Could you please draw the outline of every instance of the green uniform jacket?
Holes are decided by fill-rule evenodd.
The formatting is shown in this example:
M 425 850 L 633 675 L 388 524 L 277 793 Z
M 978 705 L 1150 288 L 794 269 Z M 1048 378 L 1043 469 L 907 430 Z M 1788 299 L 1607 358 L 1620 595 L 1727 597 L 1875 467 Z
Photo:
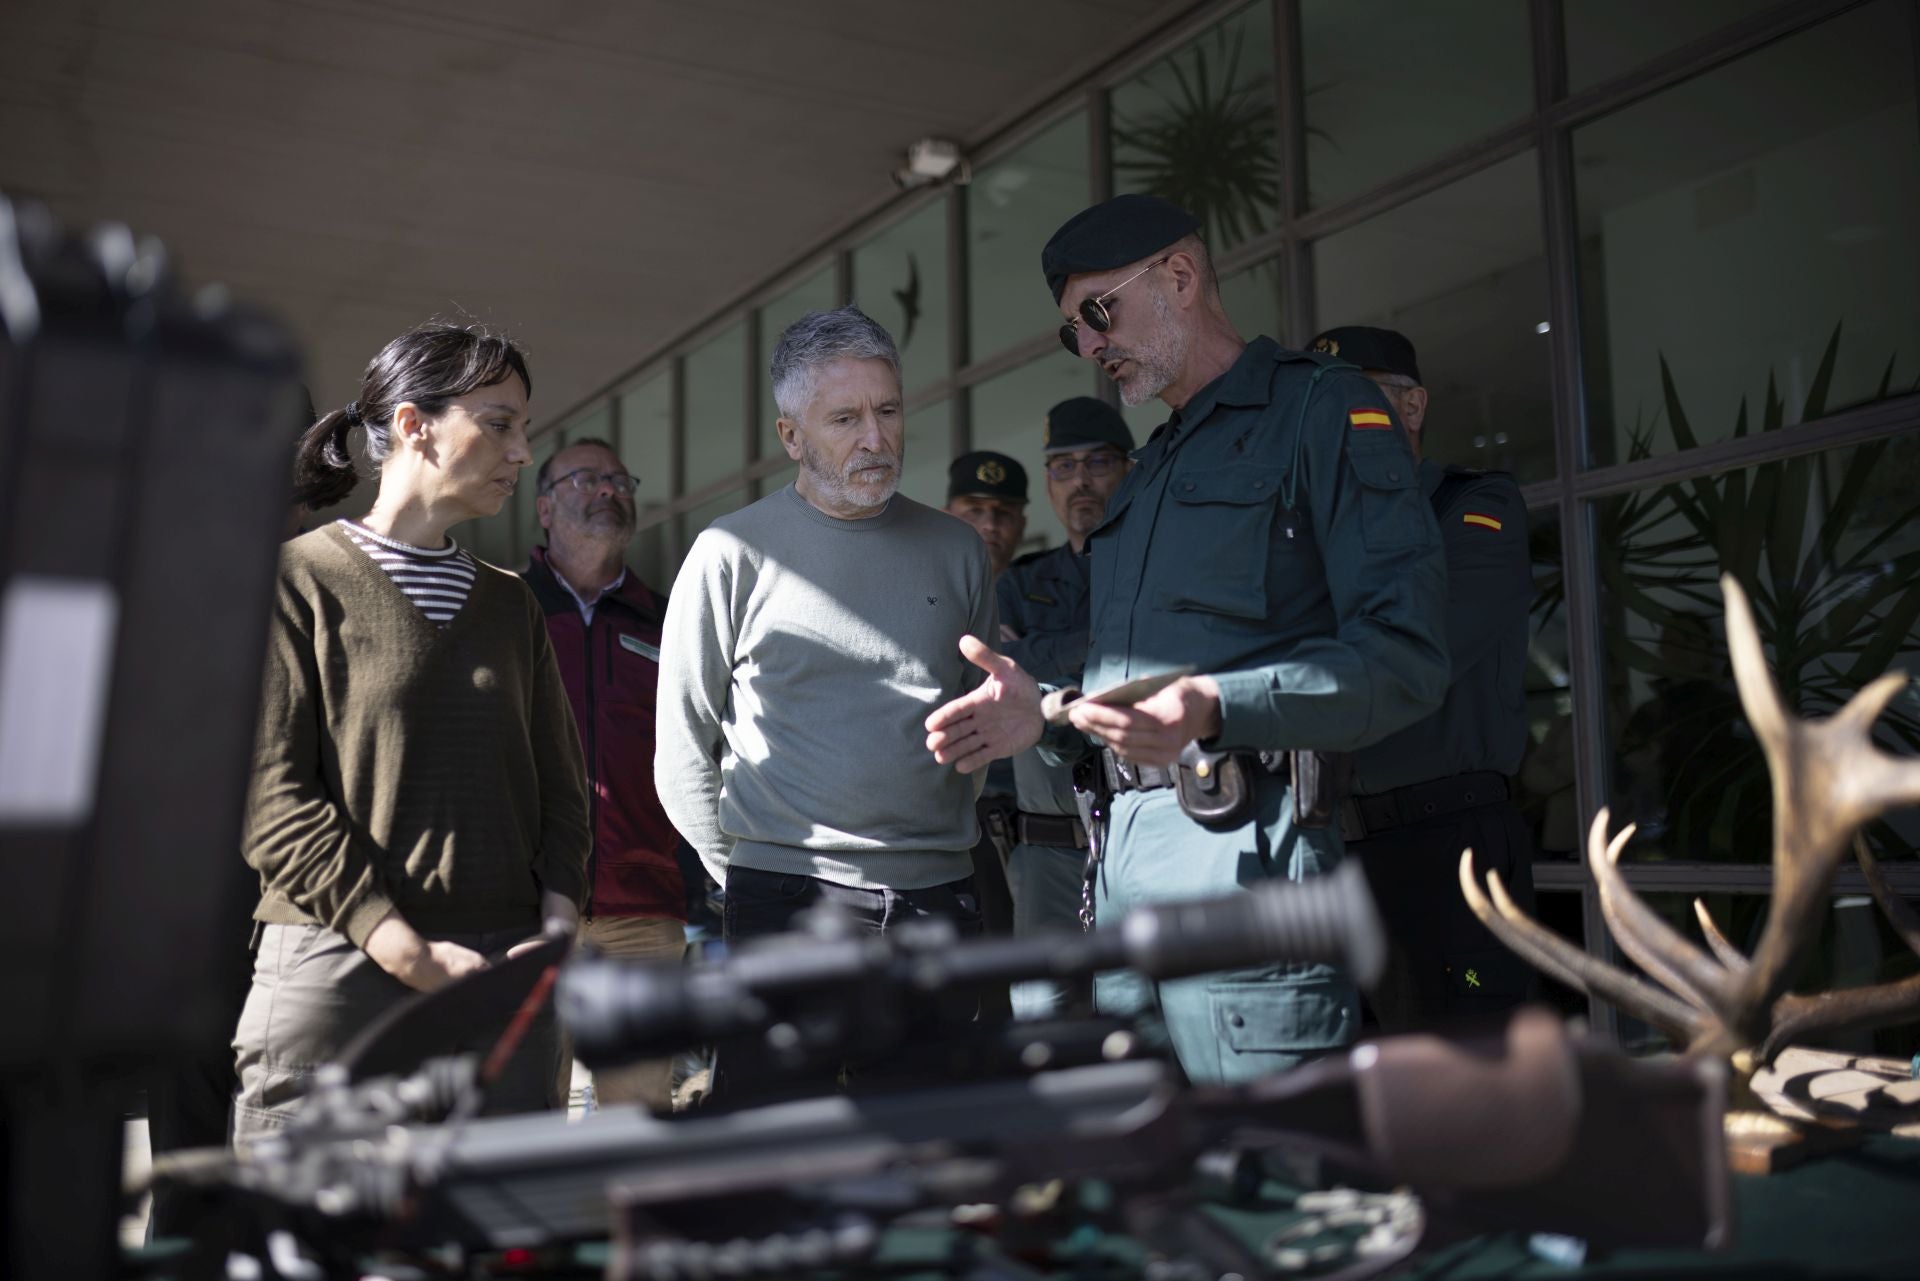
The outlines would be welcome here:
M 1379 389 L 1350 365 L 1282 348 L 1263 337 L 1150 439 L 1092 538 L 1091 640 L 1083 688 L 1093 689 L 1189 663 L 1220 683 L 1223 748 L 1351 750 L 1375 741 L 1433 711 L 1444 696 L 1449 672 L 1444 631 L 1445 570 L 1436 519 L 1418 487 L 1414 458 Z M 1358 995 L 1350 978 L 1333 965 L 1282 963 L 1152 984 L 1129 971 L 1100 976 L 1095 987 L 1098 1008 L 1147 1028 L 1143 1014 L 1157 1007 L 1173 1050 L 1194 1082 L 1245 1080 L 1297 1065 L 1305 1057 L 1350 1040 L 1358 1028 Z M 1295 825 L 1285 778 L 1256 773 L 1249 819 L 1239 825 L 1204 827 L 1189 820 L 1166 789 L 1115 797 L 1095 895 L 1095 917 L 1109 921 L 1134 905 L 1222 894 L 1261 878 L 1303 880 L 1330 872 L 1342 856 L 1339 828 Z
M 1527 740 L 1524 669 L 1527 658 L 1532 577 L 1525 506 L 1516 482 L 1506 473 L 1473 471 L 1425 460 L 1419 465 L 1420 490 L 1430 501 L 1444 487 L 1436 513 L 1446 553 L 1448 592 L 1445 614 L 1453 677 L 1441 709 L 1358 753 L 1354 790 L 1370 794 L 1472 771 L 1492 771 L 1511 776 L 1518 771 Z
M 1216 677 L 1221 689 L 1221 748 L 1351 750 L 1373 743 L 1432 711 L 1445 695 L 1449 671 L 1444 628 L 1445 570 L 1435 518 L 1418 486 L 1415 461 L 1378 388 L 1351 366 L 1259 339 L 1149 440 L 1092 538 L 1091 637 L 1083 687 L 1091 690 L 1186 663 Z

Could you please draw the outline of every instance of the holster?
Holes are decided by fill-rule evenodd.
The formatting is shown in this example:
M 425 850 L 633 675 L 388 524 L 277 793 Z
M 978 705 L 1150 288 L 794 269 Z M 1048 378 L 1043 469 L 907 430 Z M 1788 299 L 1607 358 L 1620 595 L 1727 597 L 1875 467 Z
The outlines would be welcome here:
M 1336 819 L 1351 784 L 1353 761 L 1351 753 L 1294 751 L 1289 754 L 1295 826 L 1315 829 L 1326 828 Z
M 1017 799 L 1010 796 L 993 795 L 980 797 L 976 803 L 976 811 L 983 832 L 991 843 L 997 855 L 1004 875 L 1007 873 L 1011 853 L 1016 843 L 1014 817 L 1017 812 Z
M 1196 741 L 1189 741 L 1175 765 L 1174 784 L 1178 803 L 1183 813 L 1196 822 L 1209 827 L 1232 827 L 1244 821 L 1252 809 L 1252 785 L 1243 756 L 1231 753 L 1206 751 Z

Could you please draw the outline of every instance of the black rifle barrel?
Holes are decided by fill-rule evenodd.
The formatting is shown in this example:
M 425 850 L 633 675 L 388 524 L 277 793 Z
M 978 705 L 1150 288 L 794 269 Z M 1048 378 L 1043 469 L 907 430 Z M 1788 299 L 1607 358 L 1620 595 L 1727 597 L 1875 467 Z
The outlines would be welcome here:
M 1377 978 L 1385 957 L 1385 935 L 1361 870 L 1350 862 L 1331 875 L 1302 883 L 1263 882 L 1226 897 L 1136 907 L 1111 926 L 1018 939 L 956 940 L 946 929 L 904 929 L 884 935 L 822 937 L 801 933 L 741 945 L 715 964 L 686 967 L 582 955 L 570 962 L 560 981 L 557 1005 L 583 1062 L 606 1062 L 764 1031 L 793 1000 L 836 993 L 865 1002 L 1039 978 L 1071 978 L 1127 967 L 1158 980 L 1284 961 L 1342 965 L 1364 986 Z

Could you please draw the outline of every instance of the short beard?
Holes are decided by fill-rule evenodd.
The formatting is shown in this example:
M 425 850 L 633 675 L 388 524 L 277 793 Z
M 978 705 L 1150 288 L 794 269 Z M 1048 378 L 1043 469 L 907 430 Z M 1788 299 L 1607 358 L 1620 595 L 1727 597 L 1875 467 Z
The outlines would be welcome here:
M 1153 328 L 1137 349 L 1122 349 L 1117 356 L 1134 364 L 1134 371 L 1119 382 L 1118 387 L 1123 404 L 1131 407 L 1143 404 L 1157 397 L 1178 379 L 1190 348 L 1190 336 L 1175 320 L 1172 307 L 1163 294 L 1156 291 L 1149 294 L 1153 301 Z M 1116 354 L 1110 347 L 1103 355 L 1103 360 L 1116 358 Z
M 569 533 L 577 539 L 609 544 L 617 543 L 623 547 L 632 538 L 637 522 L 636 518 L 617 508 L 594 516 L 583 513 L 576 517 L 563 516 Z M 609 521 L 603 517 L 613 517 Z
M 897 492 L 903 459 L 899 456 L 889 457 L 862 451 L 849 460 L 844 472 L 834 473 L 811 443 L 803 438 L 801 464 L 812 481 L 818 497 L 829 506 L 846 511 L 869 510 L 884 506 Z M 889 478 L 880 486 L 854 481 L 851 477 L 853 472 L 875 461 L 886 462 L 891 468 Z

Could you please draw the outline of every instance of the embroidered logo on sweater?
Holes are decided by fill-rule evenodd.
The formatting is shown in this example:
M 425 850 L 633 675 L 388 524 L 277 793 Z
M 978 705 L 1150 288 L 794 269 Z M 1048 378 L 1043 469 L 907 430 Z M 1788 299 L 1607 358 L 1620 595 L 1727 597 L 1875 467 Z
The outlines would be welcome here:
M 660 650 L 656 647 L 645 642 L 637 637 L 622 632 L 619 637 L 619 641 L 624 648 L 657 663 L 660 657 Z

